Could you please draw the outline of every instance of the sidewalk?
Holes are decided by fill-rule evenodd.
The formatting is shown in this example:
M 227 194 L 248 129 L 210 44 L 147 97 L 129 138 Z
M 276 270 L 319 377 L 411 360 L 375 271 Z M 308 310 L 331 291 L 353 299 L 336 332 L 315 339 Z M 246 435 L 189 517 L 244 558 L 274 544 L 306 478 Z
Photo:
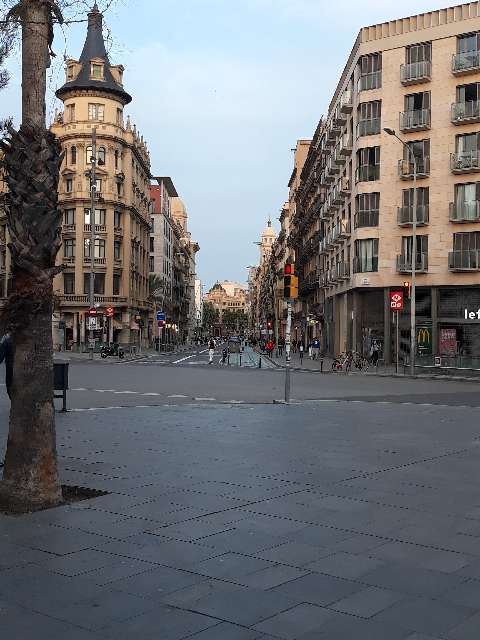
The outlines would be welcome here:
M 180 346 L 171 351 L 156 351 L 155 349 L 147 348 L 142 348 L 141 352 L 138 351 L 138 347 L 136 353 L 130 353 L 125 350 L 125 361 L 138 359 L 142 359 L 146 357 L 157 356 L 166 356 L 191 350 L 194 347 L 184 346 Z M 71 361 L 88 361 L 90 358 L 90 353 L 88 352 L 60 351 L 62 352 L 54 351 L 54 360 Z M 100 353 L 96 352 L 94 355 L 94 361 L 101 361 L 102 359 Z M 107 361 L 113 358 L 118 360 L 118 356 L 111 356 L 105 360 Z

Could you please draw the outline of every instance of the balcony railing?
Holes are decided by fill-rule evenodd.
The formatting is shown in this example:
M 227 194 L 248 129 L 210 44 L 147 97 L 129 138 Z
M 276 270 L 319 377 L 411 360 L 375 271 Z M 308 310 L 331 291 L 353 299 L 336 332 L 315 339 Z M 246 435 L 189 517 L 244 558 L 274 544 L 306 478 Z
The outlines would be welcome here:
M 350 178 L 346 176 L 345 176 L 341 178 L 341 179 L 339 187 L 341 193 L 346 197 L 350 195 L 351 193 L 351 189 Z
M 454 54 L 452 60 L 452 71 L 454 75 L 465 75 L 470 73 L 474 73 L 480 70 L 480 51 L 470 51 L 468 52 Z
M 377 227 L 379 222 L 379 210 L 374 209 L 370 210 L 361 210 L 356 213 L 354 217 L 354 228 L 373 227 Z
M 106 225 L 97 225 L 96 223 L 95 228 L 95 232 L 102 233 L 106 233 L 107 231 Z M 91 231 L 91 224 L 85 224 L 84 227 L 84 232 L 86 232 L 90 233 Z
M 371 90 L 381 88 L 382 82 L 382 74 L 381 70 L 373 72 L 361 76 L 358 81 L 358 91 Z
M 403 112 L 400 113 L 400 131 L 407 132 L 430 129 L 431 124 L 431 113 L 430 109 L 420 109 L 416 110 L 412 110 Z
M 350 91 L 345 91 L 342 95 L 340 99 L 340 108 L 342 112 L 346 113 L 350 113 L 353 109 L 353 99 L 352 92 Z
M 121 227 L 116 227 L 118 226 L 114 227 L 114 233 L 117 235 L 123 235 L 123 228 Z
M 76 227 L 76 225 L 74 224 L 64 224 L 62 227 L 62 233 L 66 234 L 69 233 L 75 233 Z
M 350 278 L 350 264 L 346 262 L 341 262 L 336 264 L 336 274 L 338 279 L 341 280 L 345 280 Z
M 378 257 L 355 257 L 353 260 L 353 273 L 378 272 Z
M 398 207 L 397 217 L 398 225 L 403 226 L 411 226 L 413 223 L 413 206 L 406 206 L 402 207 Z M 429 204 L 426 205 L 417 205 L 416 212 L 416 222 L 417 226 L 423 226 L 429 223 Z
M 106 258 L 104 257 L 95 257 L 94 260 L 95 265 L 106 265 Z M 85 256 L 84 257 L 84 264 L 90 264 L 91 262 L 91 257 Z
M 476 100 L 475 101 L 459 102 L 453 103 L 451 109 L 451 121 L 455 124 L 471 123 L 480 121 L 480 101 Z
M 430 174 L 430 160 L 429 156 L 420 156 L 416 158 L 417 172 L 417 178 L 427 178 Z M 413 178 L 414 166 L 412 161 L 401 159 L 398 164 L 399 174 L 400 178 L 405 180 Z
M 458 250 L 449 253 L 448 260 L 448 267 L 450 271 L 480 271 L 480 250 Z
M 454 202 L 449 204 L 449 218 L 451 222 L 459 223 L 478 222 L 480 221 L 480 201 L 466 201 L 464 202 Z
M 105 304 L 109 304 L 113 305 L 118 304 L 125 304 L 127 301 L 127 297 L 113 296 L 94 295 L 94 300 L 96 303 Z M 72 295 L 68 294 L 61 296 L 61 301 L 65 303 L 76 304 L 89 304 L 89 295 Z
M 339 152 L 341 156 L 350 156 L 352 152 L 353 144 L 352 137 L 348 134 L 344 134 L 341 139 L 339 148 Z
M 451 171 L 456 174 L 475 172 L 480 171 L 480 152 L 476 150 L 466 152 L 456 153 L 450 154 L 450 163 Z
M 360 182 L 373 181 L 378 180 L 380 176 L 380 165 L 362 165 L 358 167 L 357 166 L 355 175 L 356 179 L 356 183 Z
M 357 138 L 359 137 L 372 135 L 379 134 L 381 130 L 381 118 L 370 118 L 358 122 L 356 131 L 357 133 Z
M 427 82 L 431 80 L 431 62 L 427 60 L 406 64 L 402 64 L 400 68 L 400 79 L 402 84 L 405 85 Z
M 396 269 L 398 273 L 412 273 L 412 255 L 407 255 L 401 254 L 397 256 L 397 262 Z M 417 253 L 415 261 L 415 271 L 419 273 L 426 272 L 428 271 L 428 254 L 424 253 Z
M 64 256 L 63 259 L 63 263 L 66 264 L 75 264 L 75 256 Z

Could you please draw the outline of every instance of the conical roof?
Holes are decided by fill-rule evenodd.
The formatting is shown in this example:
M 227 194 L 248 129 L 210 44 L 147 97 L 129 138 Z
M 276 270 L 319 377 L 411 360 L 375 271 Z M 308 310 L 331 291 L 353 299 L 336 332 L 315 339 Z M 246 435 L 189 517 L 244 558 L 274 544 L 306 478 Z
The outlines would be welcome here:
M 88 27 L 86 40 L 79 61 L 83 65 L 76 78 L 66 83 L 56 91 L 57 98 L 61 98 L 71 91 L 80 89 L 95 90 L 112 93 L 125 104 L 131 103 L 132 98 L 114 78 L 110 70 L 110 63 L 106 49 L 103 34 L 103 16 L 96 3 L 88 14 Z M 90 62 L 96 59 L 100 59 L 104 61 L 104 80 L 92 79 L 90 75 Z

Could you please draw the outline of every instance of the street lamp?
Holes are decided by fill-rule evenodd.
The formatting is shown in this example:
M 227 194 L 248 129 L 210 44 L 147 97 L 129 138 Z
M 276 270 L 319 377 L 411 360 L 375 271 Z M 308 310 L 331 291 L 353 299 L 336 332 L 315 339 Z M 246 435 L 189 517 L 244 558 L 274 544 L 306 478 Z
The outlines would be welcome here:
M 411 253 L 412 257 L 411 274 L 411 295 L 410 318 L 410 372 L 413 377 L 415 370 L 416 336 L 416 239 L 417 217 L 417 159 L 411 147 L 401 139 L 398 136 L 394 130 L 390 128 L 384 128 L 385 133 L 396 138 L 407 150 L 413 166 L 413 201 L 412 224 L 412 249 Z

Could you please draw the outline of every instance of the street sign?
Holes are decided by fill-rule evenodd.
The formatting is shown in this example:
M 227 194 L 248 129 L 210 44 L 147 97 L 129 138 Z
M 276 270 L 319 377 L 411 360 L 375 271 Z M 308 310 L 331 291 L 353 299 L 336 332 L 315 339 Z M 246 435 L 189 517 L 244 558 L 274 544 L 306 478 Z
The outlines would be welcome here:
M 165 322 L 166 320 L 166 313 L 161 311 L 157 311 L 156 317 L 157 321 L 161 321 Z
M 403 291 L 395 291 L 390 293 L 390 309 L 394 311 L 402 311 L 404 308 Z
M 97 330 L 98 326 L 96 317 L 89 317 L 88 320 L 88 329 L 91 330 Z
M 88 315 L 91 317 L 96 317 L 97 315 L 97 309 L 95 307 L 91 307 L 88 312 Z
M 110 306 L 106 308 L 105 313 L 106 317 L 111 318 L 114 316 L 114 308 Z

